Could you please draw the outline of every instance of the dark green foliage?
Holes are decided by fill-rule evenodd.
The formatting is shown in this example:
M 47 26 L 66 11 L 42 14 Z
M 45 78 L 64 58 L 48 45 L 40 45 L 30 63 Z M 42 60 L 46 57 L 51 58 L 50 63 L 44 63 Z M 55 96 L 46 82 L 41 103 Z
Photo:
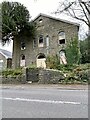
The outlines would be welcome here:
M 82 41 L 80 41 L 80 45 L 81 59 L 81 63 L 90 63 L 90 35 L 88 38 Z
M 69 84 L 86 84 L 90 83 L 90 64 L 82 64 L 78 65 L 71 66 L 72 68 L 72 70 L 66 69 L 64 69 L 63 73 L 64 73 L 66 77 L 65 78 L 62 82 L 62 83 Z
M 13 77 L 20 76 L 24 73 L 22 73 L 22 69 L 17 69 L 15 70 L 9 69 L 2 71 L 2 76 L 7 77 Z
M 63 71 L 64 72 L 69 71 L 73 72 L 71 71 L 79 65 L 73 64 L 69 64 L 63 65 L 65 64 L 59 64 L 57 67 L 57 69 Z
M 33 36 L 34 32 L 34 26 L 33 24 L 29 22 L 30 17 L 29 12 L 26 7 L 21 4 L 22 3 L 14 2 L 8 2 L 4 1 L 3 3 L 2 1 L 2 38 L 3 42 L 9 41 L 11 38 L 19 35 L 23 35 L 23 34 L 27 36 L 29 35 L 30 37 Z
M 66 50 L 65 48 L 67 60 L 68 65 L 69 64 L 75 64 L 79 62 L 79 50 L 78 43 L 78 39 L 77 38 L 72 40 L 67 44 Z
M 58 68 L 57 67 L 60 63 L 58 56 L 57 55 L 53 56 L 55 55 L 51 56 L 48 56 L 46 60 L 46 62 L 47 68 L 54 69 Z
M 70 63 L 65 65 L 61 64 L 60 63 L 60 62 L 57 55 L 55 56 L 48 56 L 47 61 L 46 59 L 47 68 L 60 70 L 63 75 L 65 76 L 64 80 L 60 81 L 60 83 L 67 84 L 85 84 L 90 83 L 90 64 L 70 64 Z
M 88 82 L 89 84 L 90 76 L 90 64 L 82 64 L 80 65 L 73 70 L 74 76 L 76 76 L 77 79 L 82 82 Z
M 55 55 L 51 56 L 48 56 L 46 60 L 46 62 L 47 68 L 60 70 L 64 72 L 65 71 L 71 71 L 79 65 L 73 64 L 69 64 L 71 63 L 64 65 L 65 64 L 60 64 L 60 60 L 58 56 L 57 55 L 53 56 Z

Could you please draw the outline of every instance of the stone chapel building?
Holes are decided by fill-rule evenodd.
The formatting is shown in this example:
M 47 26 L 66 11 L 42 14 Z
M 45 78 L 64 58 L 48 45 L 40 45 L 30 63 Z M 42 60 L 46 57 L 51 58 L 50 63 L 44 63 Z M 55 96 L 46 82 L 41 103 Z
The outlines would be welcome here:
M 30 38 L 26 38 L 25 36 L 21 36 L 19 41 L 15 40 L 14 39 L 13 46 L 13 54 L 12 67 L 15 68 L 22 66 L 26 67 L 31 65 L 36 64 L 37 67 L 41 67 L 46 68 L 46 63 L 45 63 L 47 56 L 55 55 L 57 54 L 60 58 L 60 63 L 63 64 L 67 64 L 66 55 L 65 57 L 65 52 L 64 50 L 68 43 L 68 42 L 74 38 L 78 37 L 79 25 L 79 24 L 71 22 L 65 20 L 59 19 L 43 14 L 39 14 L 33 21 L 36 25 L 36 34 L 35 38 L 31 40 Z

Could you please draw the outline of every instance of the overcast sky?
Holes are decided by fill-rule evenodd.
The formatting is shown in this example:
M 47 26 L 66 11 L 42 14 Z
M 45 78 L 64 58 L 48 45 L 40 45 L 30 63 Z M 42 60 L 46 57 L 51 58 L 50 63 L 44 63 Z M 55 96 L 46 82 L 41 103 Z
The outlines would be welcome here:
M 24 4 L 25 8 L 26 6 L 27 8 L 28 9 L 30 13 L 31 19 L 35 18 L 39 13 L 49 14 L 50 15 L 54 16 L 56 15 L 52 14 L 51 13 L 57 10 L 59 3 L 60 2 L 63 0 L 4 0 L 6 1 L 15 2 L 13 1 L 19 2 L 23 4 Z M 0 43 L 0 48 L 6 49 L 7 50 L 12 51 L 12 43 L 10 43 L 10 44 L 3 47 L 2 46 Z M 56 16 L 56 17 L 60 18 L 59 17 L 63 19 L 69 20 L 69 17 L 62 15 L 58 15 L 60 16 Z M 85 31 L 87 31 L 87 29 L 88 28 L 84 27 Z M 4 1 L 2 0 L 0 0 L 0 1 Z

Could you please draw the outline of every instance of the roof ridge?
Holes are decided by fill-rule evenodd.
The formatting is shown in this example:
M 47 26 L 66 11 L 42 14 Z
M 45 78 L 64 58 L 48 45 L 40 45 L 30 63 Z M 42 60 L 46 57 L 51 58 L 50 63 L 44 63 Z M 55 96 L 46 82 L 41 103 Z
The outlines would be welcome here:
M 39 13 L 33 20 L 34 21 L 40 16 L 48 17 L 49 18 L 61 21 L 67 23 L 75 25 L 80 26 L 80 24 L 75 22 L 70 21 L 63 19 L 51 16 L 52 15 L 48 15 L 43 13 Z

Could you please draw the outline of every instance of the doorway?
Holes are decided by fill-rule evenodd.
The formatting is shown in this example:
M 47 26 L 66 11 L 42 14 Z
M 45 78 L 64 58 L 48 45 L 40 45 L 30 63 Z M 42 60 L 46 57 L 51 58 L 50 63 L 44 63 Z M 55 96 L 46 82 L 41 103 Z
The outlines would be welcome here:
M 65 52 L 66 51 L 62 50 L 60 52 L 60 64 L 67 64 L 67 62 Z
M 38 63 L 36 63 L 38 68 L 46 68 L 46 58 L 44 54 L 42 53 L 40 53 L 37 57 L 37 58 L 36 62 Z

